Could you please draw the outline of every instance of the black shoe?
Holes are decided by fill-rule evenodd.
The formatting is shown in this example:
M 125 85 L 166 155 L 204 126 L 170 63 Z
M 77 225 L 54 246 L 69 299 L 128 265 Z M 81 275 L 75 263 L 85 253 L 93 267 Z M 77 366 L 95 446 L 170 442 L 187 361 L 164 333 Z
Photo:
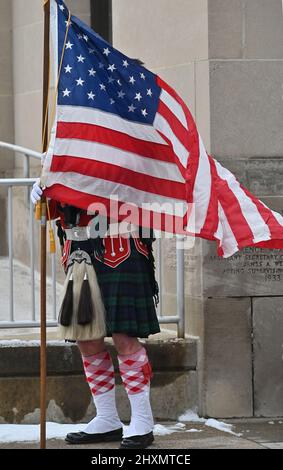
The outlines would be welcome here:
M 85 444 L 92 443 L 121 441 L 123 433 L 123 428 L 118 429 L 113 431 L 102 433 L 94 433 L 92 434 L 83 432 L 79 432 L 71 433 L 67 434 L 65 441 L 71 444 Z
M 120 446 L 120 449 L 144 449 L 146 448 L 152 444 L 154 440 L 153 432 L 148 433 L 148 434 L 132 436 L 124 438 L 123 439 Z

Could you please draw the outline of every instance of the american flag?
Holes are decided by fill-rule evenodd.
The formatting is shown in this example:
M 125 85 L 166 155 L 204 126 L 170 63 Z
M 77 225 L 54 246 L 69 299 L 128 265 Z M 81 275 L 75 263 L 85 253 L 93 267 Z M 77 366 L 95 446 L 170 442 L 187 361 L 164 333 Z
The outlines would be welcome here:
M 167 230 L 166 217 L 174 217 L 173 233 L 181 232 L 216 241 L 219 256 L 227 257 L 246 246 L 257 246 L 271 248 L 283 248 L 283 217 L 269 208 L 240 185 L 234 176 L 207 153 L 189 109 L 177 93 L 158 76 L 145 68 L 136 60 L 128 57 L 114 48 L 76 17 L 72 16 L 69 24 L 69 11 L 65 3 L 59 0 L 51 0 L 51 30 L 54 49 L 55 69 L 60 72 L 58 86 L 56 113 L 49 148 L 43 166 L 42 180 L 46 187 L 46 196 L 87 210 L 94 202 L 102 202 L 109 208 L 110 196 L 115 195 L 119 205 L 126 203 L 137 207 L 139 212 L 150 216 L 149 223 L 155 228 Z M 157 218 L 151 216 L 158 214 Z

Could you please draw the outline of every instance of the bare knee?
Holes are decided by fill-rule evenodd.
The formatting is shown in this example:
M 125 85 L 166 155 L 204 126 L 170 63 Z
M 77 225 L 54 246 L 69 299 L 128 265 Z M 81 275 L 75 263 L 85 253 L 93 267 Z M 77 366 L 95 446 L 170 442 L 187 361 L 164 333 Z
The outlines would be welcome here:
M 122 355 L 129 355 L 133 354 L 138 351 L 141 347 L 142 346 L 138 339 L 134 337 L 131 337 L 125 334 L 116 333 L 112 335 L 115 346 L 118 353 Z
M 105 346 L 104 339 L 103 337 L 102 339 L 85 341 L 78 341 L 77 344 L 79 348 L 82 355 L 85 356 L 89 356 L 100 353 L 101 352 L 105 350 Z

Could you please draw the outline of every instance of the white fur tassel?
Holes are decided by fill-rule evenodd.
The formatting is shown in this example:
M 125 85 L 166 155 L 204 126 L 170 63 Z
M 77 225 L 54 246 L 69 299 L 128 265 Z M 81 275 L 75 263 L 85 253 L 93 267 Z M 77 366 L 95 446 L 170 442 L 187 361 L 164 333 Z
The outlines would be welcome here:
M 59 324 L 58 331 L 60 339 L 71 340 L 77 340 L 84 341 L 103 338 L 106 334 L 105 317 L 105 310 L 101 295 L 100 288 L 97 281 L 97 277 L 93 267 L 83 261 L 82 263 L 75 262 L 72 267 L 73 289 L 73 311 L 72 322 L 70 326 L 66 327 Z M 95 317 L 91 323 L 84 325 L 79 325 L 77 322 L 77 314 L 81 289 L 85 274 L 87 273 L 92 296 L 92 300 L 94 307 Z M 67 286 L 70 276 L 68 271 L 65 287 Z

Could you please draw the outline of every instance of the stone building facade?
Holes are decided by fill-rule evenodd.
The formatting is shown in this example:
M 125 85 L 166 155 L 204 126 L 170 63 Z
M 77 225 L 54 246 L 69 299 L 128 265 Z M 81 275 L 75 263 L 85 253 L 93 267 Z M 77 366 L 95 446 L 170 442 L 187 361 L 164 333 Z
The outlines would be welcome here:
M 208 151 L 217 159 L 238 176 L 242 183 L 275 210 L 283 212 L 283 185 L 282 181 L 283 161 L 283 20 L 281 0 L 119 0 L 112 0 L 112 44 L 130 56 L 142 58 L 148 68 L 156 72 L 177 90 L 187 103 L 194 116 Z M 188 333 L 199 338 L 199 409 L 203 415 L 219 417 L 283 416 L 283 369 L 282 365 L 283 323 L 283 252 L 248 249 L 227 260 L 217 259 L 214 244 L 197 239 L 193 249 L 186 251 L 186 327 Z M 42 56 L 42 0 L 0 0 L 0 139 L 39 150 L 41 146 Z M 176 261 L 171 243 L 167 242 L 163 247 L 164 292 L 163 301 L 165 313 L 172 313 L 176 306 L 175 281 Z M 22 159 L 0 150 L 0 173 L 2 177 L 22 173 Z M 72 12 L 87 22 L 91 21 L 91 0 L 65 0 Z M 4 218 L 5 208 L 4 195 L 0 193 L 0 212 Z M 35 175 L 40 169 L 35 165 L 32 170 Z M 5 253 L 4 238 L 0 250 Z

